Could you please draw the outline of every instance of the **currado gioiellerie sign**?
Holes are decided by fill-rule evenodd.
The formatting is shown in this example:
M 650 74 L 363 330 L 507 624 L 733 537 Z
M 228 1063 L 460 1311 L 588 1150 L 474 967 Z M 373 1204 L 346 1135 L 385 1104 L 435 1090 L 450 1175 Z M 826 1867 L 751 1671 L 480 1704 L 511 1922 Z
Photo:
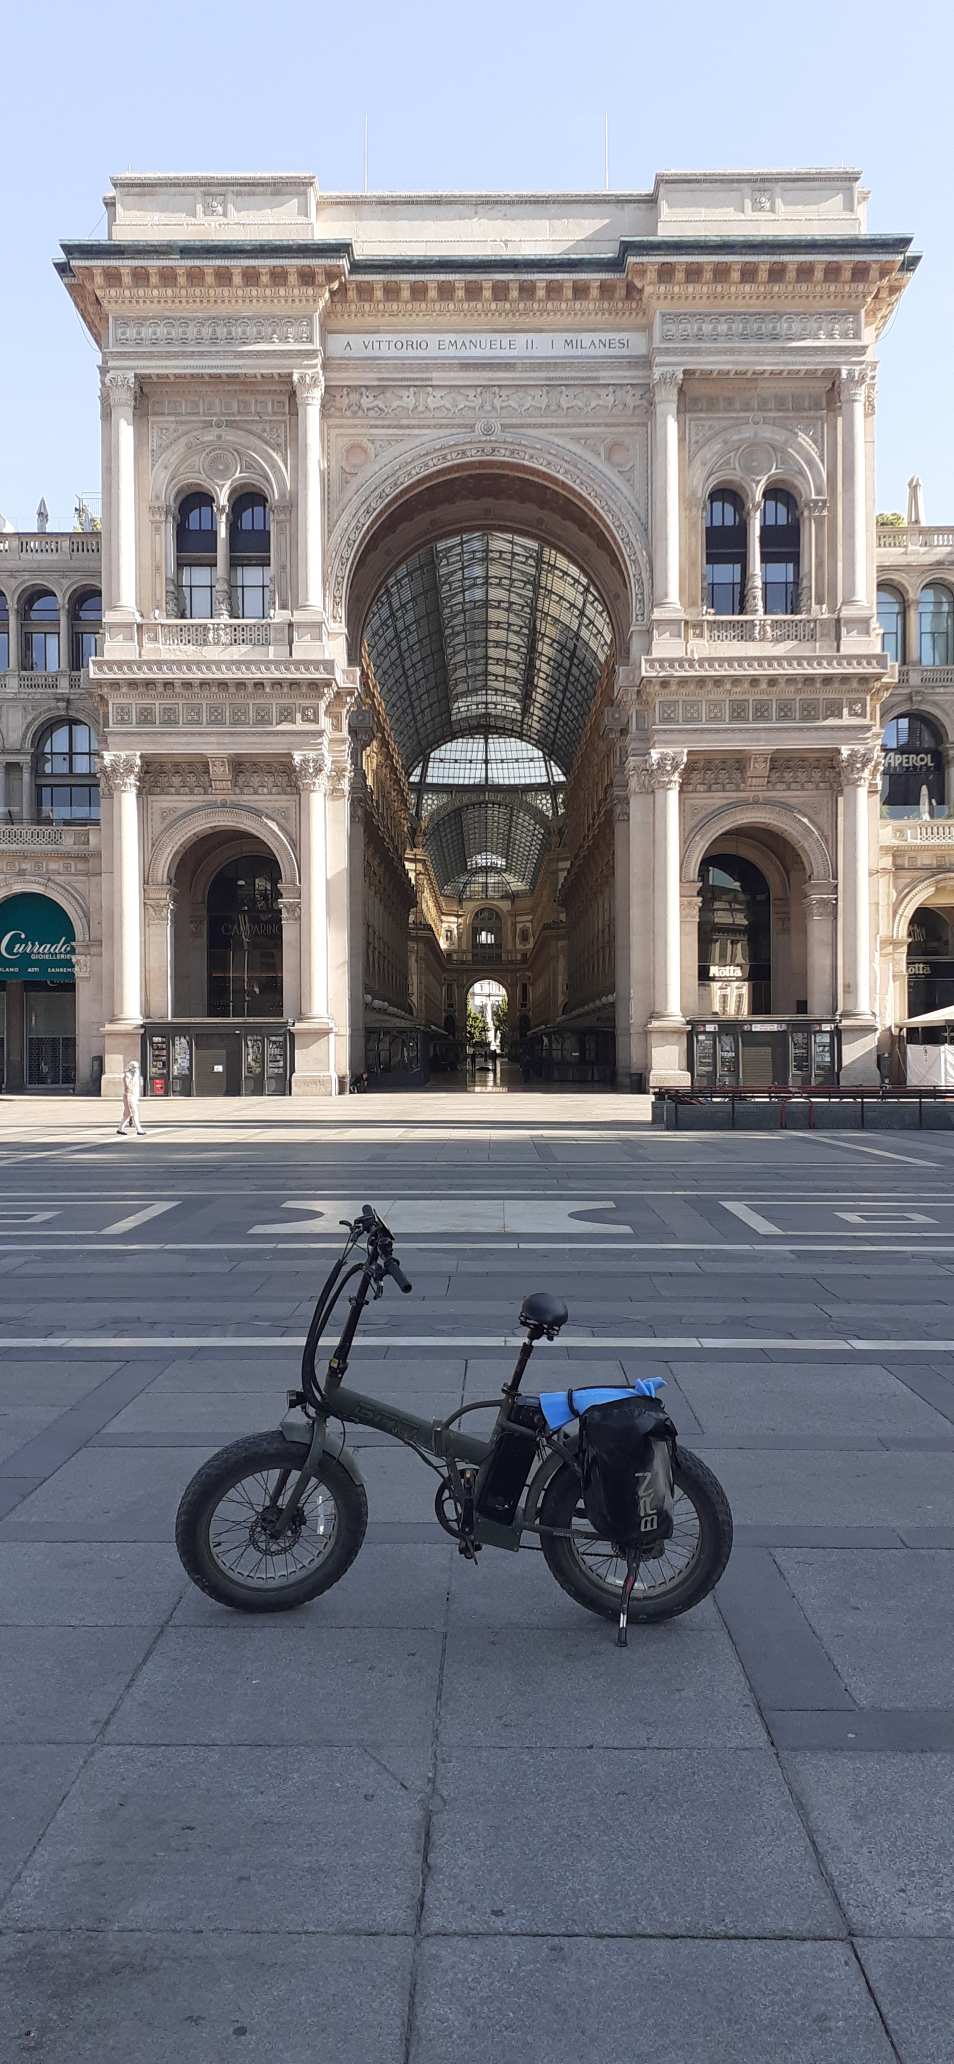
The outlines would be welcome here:
M 19 980 L 70 983 L 75 980 L 75 934 L 71 920 L 59 904 L 49 897 L 26 893 L 9 897 L 0 903 L 0 980 Z

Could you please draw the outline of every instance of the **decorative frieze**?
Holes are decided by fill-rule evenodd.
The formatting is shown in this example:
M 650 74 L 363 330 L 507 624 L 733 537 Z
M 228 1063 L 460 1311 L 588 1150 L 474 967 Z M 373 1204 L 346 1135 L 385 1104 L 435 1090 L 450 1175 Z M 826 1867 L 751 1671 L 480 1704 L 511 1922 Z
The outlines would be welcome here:
M 317 341 L 315 318 L 311 316 L 267 313 L 260 315 L 190 315 L 184 314 L 143 317 L 111 315 L 109 329 L 110 344 L 113 348 L 162 353 L 180 350 L 238 348 L 288 348 L 314 345 Z
M 552 384 L 515 382 L 494 387 L 450 384 L 438 386 L 404 383 L 342 384 L 328 388 L 326 396 L 327 417 L 374 421 L 465 420 L 474 422 L 487 413 L 498 419 L 531 417 L 564 421 L 599 419 L 637 418 L 647 410 L 648 389 L 645 384 L 602 382 L 569 384 L 561 380 Z
M 652 722 L 669 727 L 727 724 L 808 724 L 867 721 L 869 716 L 868 698 L 864 696 L 776 696 L 763 694 L 750 696 L 732 695 L 717 698 L 701 696 L 677 698 L 661 696 L 648 699 Z
M 821 310 L 806 312 L 775 310 L 726 310 L 717 312 L 668 312 L 659 317 L 659 341 L 668 344 L 777 344 L 862 341 L 862 313 L 850 310 Z

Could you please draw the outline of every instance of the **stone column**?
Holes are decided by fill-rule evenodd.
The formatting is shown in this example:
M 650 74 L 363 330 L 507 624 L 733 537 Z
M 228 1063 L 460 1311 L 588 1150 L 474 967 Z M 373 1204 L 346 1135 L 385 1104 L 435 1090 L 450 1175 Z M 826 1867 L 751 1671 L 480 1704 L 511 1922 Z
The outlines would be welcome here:
M 652 933 L 653 929 L 653 774 L 648 756 L 629 756 L 626 768 L 629 803 L 628 865 L 629 869 L 629 948 L 628 959 L 631 1068 L 647 1080 L 650 1060 L 647 1033 L 653 1005 Z
M 111 613 L 134 620 L 137 612 L 136 526 L 134 420 L 136 381 L 134 373 L 113 371 L 105 374 L 105 386 L 110 408 L 111 516 L 114 586 Z
M 864 608 L 868 602 L 867 545 L 867 506 L 865 440 L 865 398 L 869 375 L 866 365 L 843 370 L 839 383 L 842 432 L 843 482 L 843 547 L 842 600 L 844 604 Z
M 173 920 L 176 900 L 175 891 L 166 884 L 143 888 L 145 935 L 145 971 L 146 1015 L 152 1019 L 167 1019 L 173 1016 Z
M 297 610 L 321 617 L 323 613 L 321 454 L 321 404 L 324 388 L 323 367 L 319 366 L 293 374 L 298 410 L 298 521 L 299 555 Z
M 683 750 L 652 750 L 646 758 L 653 791 L 652 843 L 653 849 L 652 937 L 653 1006 L 649 1029 L 650 1087 L 685 1086 L 689 1079 L 686 1063 L 687 1034 L 681 1006 L 681 930 L 679 789 L 688 754 Z
M 282 928 L 283 1011 L 288 1022 L 294 1021 L 300 1014 L 301 992 L 300 974 L 301 968 L 301 898 L 299 885 L 295 883 L 280 884 L 280 912 Z
M 353 779 L 349 747 L 348 759 L 333 765 L 329 778 L 327 809 L 327 890 L 329 1011 L 334 1024 L 334 1066 L 336 1087 L 345 1094 L 349 1092 L 351 1072 L 351 990 L 350 985 L 351 911 L 351 794 Z
M 8 672 L 12 674 L 21 671 L 20 631 L 18 600 L 13 596 L 8 594 Z M 7 685 L 12 688 L 15 684 L 11 683 Z
M 904 643 L 902 663 L 916 666 L 920 664 L 920 620 L 918 595 L 905 597 L 904 610 Z
M 744 602 L 744 611 L 747 616 L 761 617 L 764 612 L 761 555 L 761 493 L 752 496 L 748 503 L 746 512 L 747 530 L 746 578 Z
M 614 907 L 616 1080 L 620 1088 L 629 1090 L 632 1065 L 631 1052 L 630 941 L 630 802 L 625 774 L 614 783 Z
M 327 793 L 331 758 L 326 744 L 321 751 L 292 753 L 292 765 L 300 796 L 301 933 L 301 1009 L 295 1032 L 295 1068 L 291 1089 L 297 1094 L 332 1094 L 334 1070 L 334 1040 L 329 1008 Z
M 230 581 L 229 534 L 229 511 L 227 503 L 217 509 L 216 552 L 216 572 L 214 602 L 214 617 L 221 619 L 230 618 L 232 611 Z
M 142 1019 L 142 891 L 138 799 L 142 776 L 142 763 L 140 754 L 105 752 L 100 754 L 100 782 L 113 797 L 113 881 L 114 885 L 113 978 L 113 1023 L 122 1026 L 138 1026 Z
M 654 793 L 653 810 L 653 1015 L 656 1020 L 681 1024 L 679 790 L 688 755 L 683 751 L 652 751 L 648 756 Z
M 58 621 L 58 655 L 60 671 L 69 671 L 71 667 L 70 634 L 70 615 L 68 602 L 62 599 L 59 604 Z
M 166 615 L 169 619 L 178 619 L 181 614 L 182 604 L 177 577 L 176 554 L 176 517 L 174 505 L 166 504 L 162 513 L 163 557 L 163 577 L 162 600 Z
M 880 784 L 882 756 L 879 746 L 841 749 L 843 790 L 842 877 L 840 888 L 842 914 L 842 964 L 840 990 L 842 1032 L 843 1080 L 876 1080 L 875 1051 L 876 1022 L 872 1010 L 872 975 L 870 784 Z
M 678 369 L 658 367 L 652 374 L 653 410 L 653 553 L 654 613 L 662 612 L 677 616 L 681 613 L 678 399 L 682 375 Z
M 366 1065 L 365 1017 L 365 968 L 367 920 L 365 902 L 365 822 L 368 792 L 363 772 L 358 766 L 354 773 L 351 790 L 349 952 L 350 1020 L 350 1067 L 352 1075 L 362 1072 Z
M 803 900 L 806 928 L 806 997 L 809 1018 L 831 1018 L 835 1007 L 835 927 L 837 911 L 837 884 L 833 881 L 809 880 L 805 886 Z
M 801 524 L 801 561 L 798 606 L 801 614 L 811 614 L 817 608 L 823 607 L 825 585 L 821 554 L 822 518 L 828 509 L 825 498 L 811 498 L 803 505 Z

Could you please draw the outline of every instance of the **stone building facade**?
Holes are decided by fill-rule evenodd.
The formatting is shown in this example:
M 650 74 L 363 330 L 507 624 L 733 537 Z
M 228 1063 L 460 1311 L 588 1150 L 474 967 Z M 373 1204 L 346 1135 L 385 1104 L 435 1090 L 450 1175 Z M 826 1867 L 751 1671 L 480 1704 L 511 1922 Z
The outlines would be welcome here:
M 116 1090 L 126 1058 L 142 1054 L 151 1092 L 332 1093 L 361 1070 L 410 1074 L 448 1063 L 474 982 L 491 974 L 507 997 L 511 1035 L 541 1072 L 643 1083 L 875 1079 L 879 1030 L 907 1014 L 908 923 L 921 902 L 944 908 L 949 725 L 952 534 L 875 521 L 876 342 L 914 266 L 907 237 L 871 235 L 856 173 L 660 174 L 650 194 L 325 196 L 309 176 L 122 175 L 111 183 L 104 241 L 66 245 L 58 270 L 101 355 L 103 535 L 0 535 L 0 586 L 6 603 L 0 894 L 16 903 L 5 982 L 7 1086 L 59 1076 Z M 75 959 L 75 1049 L 64 1049 L 68 969 L 42 961 L 44 897 Z M 887 753 L 894 798 L 879 815 L 884 722 L 903 717 Z M 924 783 L 907 740 L 935 737 Z

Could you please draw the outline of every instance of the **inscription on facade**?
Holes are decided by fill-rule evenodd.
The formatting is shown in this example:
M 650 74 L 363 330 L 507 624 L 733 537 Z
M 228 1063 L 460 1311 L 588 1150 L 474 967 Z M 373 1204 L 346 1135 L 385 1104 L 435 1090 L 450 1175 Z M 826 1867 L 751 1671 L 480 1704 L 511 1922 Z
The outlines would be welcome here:
M 645 355 L 649 345 L 645 330 L 609 330 L 601 331 L 483 331 L 399 332 L 393 331 L 329 332 L 324 340 L 327 358 L 366 362 L 378 360 L 544 359 L 621 358 Z

